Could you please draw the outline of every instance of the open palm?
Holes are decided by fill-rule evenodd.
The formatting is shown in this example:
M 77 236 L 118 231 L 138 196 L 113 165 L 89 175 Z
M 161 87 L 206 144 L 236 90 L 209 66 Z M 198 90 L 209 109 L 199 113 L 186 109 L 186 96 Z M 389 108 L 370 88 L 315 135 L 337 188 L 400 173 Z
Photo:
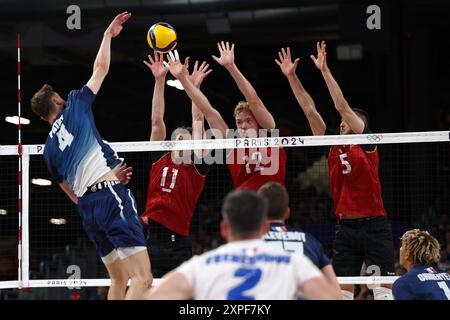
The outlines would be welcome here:
M 108 32 L 113 38 L 120 34 L 120 33 L 123 28 L 123 24 L 131 17 L 131 13 L 125 12 L 123 12 L 116 16 L 107 29 L 106 32 Z
M 156 79 L 163 78 L 165 77 L 168 71 L 168 70 L 163 64 L 163 59 L 164 61 L 163 54 L 161 53 L 156 53 L 155 51 L 154 56 L 154 60 L 149 54 L 148 56 L 149 60 L 148 62 L 144 60 L 144 64 L 150 69 L 153 75 Z
M 296 61 L 292 62 L 290 49 L 289 47 L 285 50 L 283 47 L 279 53 L 278 51 L 279 60 L 275 59 L 275 61 L 278 65 L 285 76 L 287 76 L 294 75 L 296 71 L 297 66 L 300 60 L 299 58 L 298 58 L 294 60 Z
M 181 63 L 177 49 L 173 52 L 171 51 L 167 54 L 167 58 L 168 62 L 163 62 L 173 76 L 178 79 L 184 75 L 189 75 L 188 73 L 189 57 L 186 58 L 184 64 Z
M 208 70 L 209 66 L 205 61 L 198 67 L 198 61 L 196 61 L 193 68 L 192 72 L 189 76 L 190 79 L 194 85 L 198 88 L 200 88 L 201 84 L 206 76 L 212 72 L 212 68 Z
M 326 49 L 326 45 L 325 41 L 320 42 L 322 43 L 317 42 L 316 47 L 317 45 L 317 57 L 311 54 L 311 58 L 315 64 L 318 69 L 323 72 L 324 71 L 329 67 L 327 67 L 327 63 L 326 56 L 327 56 Z
M 234 64 L 234 44 L 231 45 L 231 48 L 229 42 L 227 42 L 221 41 L 221 42 L 217 44 L 220 53 L 220 57 L 214 56 L 213 54 L 212 58 L 221 65 L 225 67 L 226 67 L 230 66 Z

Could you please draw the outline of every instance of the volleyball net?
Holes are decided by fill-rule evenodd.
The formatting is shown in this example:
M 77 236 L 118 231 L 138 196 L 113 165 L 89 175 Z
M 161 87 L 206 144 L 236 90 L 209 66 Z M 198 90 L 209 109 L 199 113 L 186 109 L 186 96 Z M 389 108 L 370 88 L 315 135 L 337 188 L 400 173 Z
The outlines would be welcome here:
M 440 240 L 445 227 L 449 225 L 450 139 L 450 131 L 390 133 L 377 134 L 279 137 L 244 139 L 223 139 L 111 143 L 111 145 L 133 170 L 133 176 L 128 186 L 135 195 L 139 213 L 144 212 L 153 152 L 160 151 L 211 149 L 219 150 L 264 147 L 284 147 L 287 155 L 286 172 L 286 186 L 290 196 L 291 215 L 287 223 L 299 226 L 316 237 L 322 244 L 327 254 L 331 257 L 336 224 L 328 179 L 327 156 L 331 145 L 377 144 L 380 161 L 380 178 L 384 203 L 392 228 L 396 256 L 398 261 L 399 238 L 407 230 L 417 227 L 428 230 Z M 42 157 L 44 145 L 23 145 L 22 166 L 22 219 L 19 227 L 17 146 L 0 146 L 1 193 L 0 212 L 0 289 L 56 287 L 67 295 L 68 289 L 109 286 L 107 272 L 102 262 L 82 228 L 82 223 L 75 206 L 53 180 L 50 186 L 47 180 L 51 180 Z M 220 210 L 224 196 L 234 188 L 226 164 L 212 164 L 206 179 L 206 184 L 192 219 L 190 232 L 193 243 L 193 254 L 200 254 L 224 243 L 219 234 Z M 392 283 L 397 277 L 372 276 L 338 277 L 340 284 L 359 284 Z M 19 237 L 23 241 L 19 247 Z

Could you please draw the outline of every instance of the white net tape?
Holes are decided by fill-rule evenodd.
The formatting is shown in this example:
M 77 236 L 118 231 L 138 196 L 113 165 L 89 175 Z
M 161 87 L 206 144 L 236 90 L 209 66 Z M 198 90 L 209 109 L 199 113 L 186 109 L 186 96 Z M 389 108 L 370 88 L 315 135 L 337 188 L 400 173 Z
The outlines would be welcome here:
M 294 147 L 363 144 L 387 144 L 412 143 L 450 142 L 450 131 L 435 131 L 433 132 L 422 132 L 370 134 L 348 135 L 308 136 L 277 137 L 236 139 L 216 139 L 194 140 L 169 141 L 115 142 L 110 145 L 118 152 L 167 151 L 175 150 L 222 149 L 227 149 L 265 147 Z M 16 281 L 0 281 L 0 289 L 31 287 L 101 287 L 110 285 L 110 279 L 71 279 L 29 280 L 29 274 L 28 211 L 28 195 L 24 193 L 23 228 L 23 245 L 22 256 L 23 269 L 22 282 Z M 366 277 L 338 277 L 339 284 L 357 284 L 376 285 L 382 283 L 393 283 L 398 277 L 364 276 Z M 24 162 L 24 174 L 23 178 L 24 186 L 29 184 L 28 168 L 30 155 L 43 155 L 44 145 L 23 145 Z M 16 145 L 0 146 L 0 156 L 10 155 L 17 155 L 18 149 Z M 158 285 L 161 279 L 155 279 L 152 285 Z M 28 187 L 23 191 L 28 194 Z

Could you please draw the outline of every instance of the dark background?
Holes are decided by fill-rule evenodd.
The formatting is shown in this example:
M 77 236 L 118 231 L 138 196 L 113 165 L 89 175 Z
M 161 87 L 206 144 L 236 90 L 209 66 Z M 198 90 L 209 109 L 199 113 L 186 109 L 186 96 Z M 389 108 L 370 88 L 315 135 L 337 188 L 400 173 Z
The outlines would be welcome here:
M 229 74 L 210 57 L 218 54 L 216 41 L 225 40 L 235 42 L 236 63 L 273 114 L 283 135 L 310 135 L 309 126 L 290 89 L 287 81 L 274 61 L 280 48 L 290 46 L 294 56 L 301 59 L 297 73 L 329 127 L 337 128 L 340 120 L 321 75 L 309 57 L 315 50 L 316 41 L 327 40 L 328 64 L 351 106 L 362 108 L 369 112 L 371 129 L 375 132 L 450 130 L 450 65 L 446 49 L 450 28 L 450 1 L 306 1 L 180 0 L 24 1 L 0 0 L 0 88 L 1 106 L 0 145 L 17 144 L 17 126 L 4 122 L 4 116 L 17 114 L 17 65 L 16 36 L 19 31 L 22 37 L 22 115 L 31 120 L 31 124 L 23 127 L 23 144 L 43 144 L 50 126 L 31 113 L 29 101 L 34 92 L 47 82 L 64 98 L 71 89 L 79 89 L 89 78 L 103 32 L 117 13 L 127 10 L 133 13 L 121 34 L 112 41 L 112 58 L 110 70 L 93 106 L 96 123 L 103 139 L 110 141 L 141 141 L 149 138 L 151 101 L 154 79 L 142 62 L 150 52 L 146 39 L 147 30 L 154 22 L 165 21 L 177 28 L 179 55 L 208 61 L 214 71 L 204 82 L 201 89 L 233 128 L 232 111 L 237 101 L 244 99 Z M 380 176 L 386 208 L 393 222 L 395 244 L 401 233 L 410 227 L 423 227 L 440 238 L 445 256 L 450 255 L 449 209 L 450 151 L 448 143 L 391 145 L 380 148 Z M 30 257 L 32 278 L 67 278 L 66 265 L 80 264 L 85 278 L 105 277 L 104 270 L 82 230 L 77 210 L 57 187 L 45 188 L 30 185 Z M 302 186 L 298 177 L 326 154 L 327 148 L 289 148 L 286 183 L 291 196 L 292 223 L 300 224 L 317 237 L 330 253 L 334 229 L 332 206 L 328 193 L 313 185 Z M 0 208 L 8 208 L 8 216 L 0 216 L 0 280 L 17 280 L 17 156 L 1 158 L 0 171 Z M 217 229 L 221 199 L 232 187 L 227 169 L 216 165 L 209 176 L 191 228 L 196 253 L 218 245 Z M 178 126 L 190 124 L 190 101 L 183 91 L 166 86 L 166 122 L 168 134 Z M 150 154 L 122 154 L 135 169 L 131 187 L 142 210 L 146 201 Z M 366 8 L 372 4 L 380 5 L 382 21 L 381 30 L 368 30 Z M 362 45 L 363 59 L 343 60 L 337 56 L 337 47 L 348 45 Z M 81 30 L 68 30 L 66 8 L 73 3 L 81 7 Z M 30 177 L 49 177 L 40 156 L 31 158 Z M 65 217 L 69 224 L 60 227 L 49 224 L 50 217 Z M 68 289 L 62 289 L 53 298 L 67 297 Z M 315 170 L 326 179 L 326 166 Z

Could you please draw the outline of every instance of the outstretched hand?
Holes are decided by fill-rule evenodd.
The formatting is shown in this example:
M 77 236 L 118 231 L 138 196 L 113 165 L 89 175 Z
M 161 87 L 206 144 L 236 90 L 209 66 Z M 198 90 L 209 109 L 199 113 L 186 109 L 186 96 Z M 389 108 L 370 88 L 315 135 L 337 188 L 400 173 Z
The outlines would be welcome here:
M 282 48 L 280 53 L 278 51 L 279 60 L 275 59 L 275 61 L 280 68 L 283 73 L 286 77 L 295 74 L 297 66 L 300 60 L 299 58 L 295 59 L 292 63 L 290 48 L 288 46 L 287 49 Z
M 114 19 L 106 30 L 105 33 L 110 34 L 112 38 L 113 38 L 120 34 L 120 33 L 123 28 L 123 24 L 131 17 L 131 13 L 130 13 L 126 11 L 122 13 L 121 13 L 114 18 Z
M 116 175 L 119 180 L 123 185 L 127 185 L 129 182 L 131 178 L 132 174 L 132 167 L 127 167 L 127 164 L 124 162 L 119 168 L 119 170 Z
M 149 60 L 148 62 L 144 60 L 143 62 L 151 71 L 153 75 L 156 79 L 160 79 L 165 77 L 169 69 L 165 67 L 163 63 L 164 59 L 163 55 L 164 54 L 155 52 L 154 54 L 154 58 L 153 59 L 151 55 L 148 55 Z
M 326 49 L 326 45 L 325 41 L 321 41 L 323 42 L 317 42 L 316 47 L 317 45 L 317 57 L 311 54 L 311 58 L 315 64 L 318 69 L 323 72 L 327 70 L 328 69 L 326 57 L 327 55 Z
M 167 67 L 170 72 L 174 77 L 178 79 L 183 76 L 189 76 L 188 68 L 189 64 L 189 57 L 186 58 L 184 64 L 181 63 L 178 52 L 176 49 L 174 52 L 170 51 L 167 55 L 167 61 L 169 62 L 164 61 L 163 63 L 165 67 Z
M 198 61 L 196 61 L 193 68 L 192 72 L 189 76 L 190 80 L 191 80 L 195 87 L 200 88 L 201 85 L 204 79 L 208 75 L 212 72 L 212 68 L 208 70 L 209 66 L 204 60 L 200 66 L 199 68 L 198 65 Z
M 213 55 L 212 56 L 212 57 L 215 61 L 221 65 L 226 68 L 231 66 L 234 65 L 234 58 L 235 60 L 234 53 L 234 43 L 233 45 L 232 43 L 230 48 L 230 43 L 228 42 L 221 41 L 221 42 L 217 44 L 220 53 L 220 57 Z

